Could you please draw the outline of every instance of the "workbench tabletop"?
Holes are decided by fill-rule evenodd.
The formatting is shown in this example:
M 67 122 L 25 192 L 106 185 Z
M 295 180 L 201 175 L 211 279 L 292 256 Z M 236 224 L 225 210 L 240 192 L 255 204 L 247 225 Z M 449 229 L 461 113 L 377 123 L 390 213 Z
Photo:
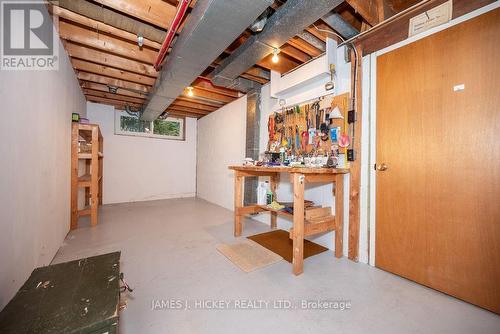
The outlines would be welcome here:
M 344 174 L 349 173 L 349 169 L 325 168 L 315 168 L 297 167 L 275 166 L 270 167 L 266 166 L 229 166 L 228 168 L 235 171 L 258 172 L 265 172 L 288 173 L 313 174 Z

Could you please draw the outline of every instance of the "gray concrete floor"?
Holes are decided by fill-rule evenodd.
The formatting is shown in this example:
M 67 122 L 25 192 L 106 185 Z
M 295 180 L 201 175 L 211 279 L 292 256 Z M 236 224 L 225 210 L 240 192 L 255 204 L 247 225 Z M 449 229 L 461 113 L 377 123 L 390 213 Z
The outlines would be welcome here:
M 500 316 L 407 280 L 364 264 L 357 264 L 345 259 L 337 260 L 330 251 L 305 260 L 305 273 L 297 278 L 291 274 L 291 265 L 284 261 L 251 273 L 243 273 L 216 250 L 216 244 L 236 241 L 232 236 L 232 212 L 199 199 L 168 200 L 103 206 L 100 213 L 100 224 L 94 228 L 83 227 L 70 233 L 53 262 L 58 263 L 118 250 L 122 252 L 122 270 L 128 283 L 136 290 L 127 298 L 128 306 L 120 315 L 120 333 L 239 333 L 334 333 L 500 333 Z M 301 309 L 302 300 L 349 300 L 351 308 L 347 310 L 335 310 Z M 202 309 L 196 301 L 228 301 L 230 309 Z M 245 235 L 268 231 L 267 226 L 258 222 L 246 221 Z M 241 309 L 245 300 L 253 301 L 255 307 L 260 300 L 271 303 L 267 309 Z M 191 308 L 186 310 L 168 308 L 168 301 L 187 303 Z M 296 309 L 279 309 L 280 304 L 272 305 L 275 300 L 290 301 Z M 152 310 L 152 301 L 164 300 L 163 309 Z M 239 303 L 239 309 L 234 309 L 235 303 Z

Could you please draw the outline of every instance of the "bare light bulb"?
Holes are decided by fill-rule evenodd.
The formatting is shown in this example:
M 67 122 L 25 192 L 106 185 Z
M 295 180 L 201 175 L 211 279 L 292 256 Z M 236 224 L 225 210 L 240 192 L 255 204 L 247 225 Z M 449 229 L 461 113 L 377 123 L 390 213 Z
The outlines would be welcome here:
M 187 94 L 189 97 L 193 97 L 194 96 L 193 87 L 187 87 Z
M 271 60 L 272 60 L 273 63 L 278 63 L 279 61 L 279 56 L 278 58 L 279 50 L 275 48 L 273 52 L 273 56 Z

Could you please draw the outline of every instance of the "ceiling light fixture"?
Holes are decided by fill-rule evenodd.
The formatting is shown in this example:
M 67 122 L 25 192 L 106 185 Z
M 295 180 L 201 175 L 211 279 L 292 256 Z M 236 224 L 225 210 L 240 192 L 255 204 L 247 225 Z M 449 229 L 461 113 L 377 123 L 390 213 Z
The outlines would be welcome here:
M 272 62 L 274 63 L 278 63 L 279 61 L 279 55 L 278 57 L 279 52 L 280 52 L 278 48 L 274 48 L 273 53 Z
M 189 97 L 193 97 L 194 96 L 193 87 L 187 87 L 187 94 Z

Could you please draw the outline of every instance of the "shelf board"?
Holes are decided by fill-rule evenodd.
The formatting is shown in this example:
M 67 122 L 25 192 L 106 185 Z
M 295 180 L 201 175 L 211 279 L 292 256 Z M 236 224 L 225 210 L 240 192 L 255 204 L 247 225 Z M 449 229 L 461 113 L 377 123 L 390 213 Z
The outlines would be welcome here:
M 92 154 L 90 153 L 78 153 L 78 158 L 82 160 L 88 159 L 92 159 Z M 100 152 L 98 152 L 98 156 L 99 158 L 103 158 L 103 154 Z
M 86 187 L 90 187 L 91 185 L 91 175 L 89 174 L 84 174 L 78 178 L 78 186 L 81 187 L 85 188 Z M 100 175 L 98 179 L 99 182 L 102 178 L 102 175 Z

